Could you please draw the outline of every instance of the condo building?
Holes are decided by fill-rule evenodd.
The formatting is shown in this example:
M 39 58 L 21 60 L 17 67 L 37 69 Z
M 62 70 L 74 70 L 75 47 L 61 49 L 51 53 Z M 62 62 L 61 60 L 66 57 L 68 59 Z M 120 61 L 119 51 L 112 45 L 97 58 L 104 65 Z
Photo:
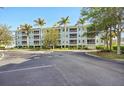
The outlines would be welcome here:
M 42 32 L 40 28 L 36 28 L 32 30 L 29 34 L 29 46 L 36 47 L 42 46 Z M 28 45 L 27 38 L 27 34 L 23 31 L 17 31 L 16 30 L 15 35 L 16 39 L 15 37 L 16 43 L 16 47 L 26 47 Z
M 81 26 L 69 26 L 66 28 L 66 32 L 64 31 L 64 27 L 56 27 L 56 30 L 57 28 L 59 32 L 58 47 L 62 47 L 61 48 L 65 46 L 66 44 L 66 47 L 76 47 L 78 48 L 82 46 L 85 46 L 89 48 L 95 48 L 96 45 L 104 45 L 103 39 L 102 41 L 101 38 L 101 34 L 99 34 L 93 38 L 89 38 L 85 36 L 82 35 L 86 32 L 87 32 L 86 28 Z M 42 47 L 43 45 L 43 36 L 44 30 L 48 29 L 49 28 L 44 28 L 42 29 L 38 28 L 34 28 L 33 31 L 32 30 L 29 34 L 29 46 L 34 47 Z M 15 35 L 16 47 L 26 47 L 28 42 L 27 41 L 27 36 L 25 32 L 21 31 L 16 31 Z

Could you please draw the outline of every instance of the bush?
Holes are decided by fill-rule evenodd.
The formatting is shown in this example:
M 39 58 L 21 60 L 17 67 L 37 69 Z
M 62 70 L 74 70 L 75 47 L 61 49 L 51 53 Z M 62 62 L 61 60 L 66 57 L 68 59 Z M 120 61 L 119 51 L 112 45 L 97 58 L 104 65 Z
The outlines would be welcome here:
M 84 45 L 83 44 L 83 49 L 88 50 L 88 47 Z
M 100 50 L 104 50 L 104 46 L 96 46 L 96 49 Z
M 0 46 L 0 50 L 1 48 L 2 50 L 6 48 L 2 46 Z
M 110 52 L 112 51 L 108 49 L 105 49 L 101 50 L 101 52 Z
M 34 48 L 34 46 L 29 46 L 29 50 L 30 49 Z
M 117 50 L 117 46 L 113 46 L 113 50 Z
M 77 46 L 71 46 L 67 49 L 73 49 L 71 50 L 76 49 L 77 49 Z
M 123 54 L 124 52 L 124 46 L 120 46 L 120 48 L 122 52 Z M 117 46 L 113 46 L 113 50 L 117 51 Z
M 124 50 L 124 46 L 120 46 L 120 48 L 123 52 Z M 113 50 L 117 50 L 117 46 L 113 46 Z

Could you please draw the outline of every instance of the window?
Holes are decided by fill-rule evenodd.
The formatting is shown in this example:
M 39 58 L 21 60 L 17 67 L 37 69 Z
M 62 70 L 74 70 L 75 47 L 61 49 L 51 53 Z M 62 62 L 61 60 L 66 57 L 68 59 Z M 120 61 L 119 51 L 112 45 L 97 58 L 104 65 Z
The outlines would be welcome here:
M 70 28 L 70 32 L 77 32 L 77 28 Z
M 82 40 L 83 43 L 86 41 Z
M 33 41 L 35 42 L 33 43 L 38 45 L 39 43 L 39 41 Z
M 87 44 L 95 44 L 95 39 L 88 39 L 87 42 Z
M 79 42 L 80 44 L 80 39 Z
M 70 34 L 70 38 L 77 38 L 77 34 Z
M 39 35 L 35 35 L 34 38 L 35 39 L 39 39 L 40 38 Z
M 103 43 L 103 40 L 101 40 L 101 43 Z
M 77 44 L 77 40 L 70 40 L 70 44 Z
M 34 34 L 39 34 L 39 32 L 40 31 L 36 30 L 35 29 Z

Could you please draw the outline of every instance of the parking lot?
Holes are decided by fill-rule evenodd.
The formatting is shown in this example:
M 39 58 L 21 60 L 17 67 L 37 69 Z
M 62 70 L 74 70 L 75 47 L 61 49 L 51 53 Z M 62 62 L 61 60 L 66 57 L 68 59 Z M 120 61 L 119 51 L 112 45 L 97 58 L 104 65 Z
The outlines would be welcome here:
M 38 52 L 39 53 L 33 53 L 10 51 L 6 51 L 4 52 L 5 56 L 1 61 L 0 59 L 0 83 L 1 87 L 2 85 L 23 86 L 27 86 L 25 85 L 32 86 L 80 86 L 89 86 L 94 85 L 92 86 L 101 85 L 124 85 L 124 63 L 113 62 L 101 59 L 96 59 L 98 58 L 91 57 L 82 52 L 70 52 L 72 51 L 64 52 L 46 52 L 42 53 Z

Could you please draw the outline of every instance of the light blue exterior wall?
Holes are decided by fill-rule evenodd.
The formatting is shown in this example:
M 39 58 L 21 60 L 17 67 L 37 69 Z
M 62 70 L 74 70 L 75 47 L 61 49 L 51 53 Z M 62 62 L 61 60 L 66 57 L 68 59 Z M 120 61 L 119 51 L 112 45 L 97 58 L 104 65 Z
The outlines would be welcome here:
M 61 41 L 60 44 L 57 45 L 61 47 L 65 45 L 64 40 L 65 42 L 65 38 L 66 40 L 66 46 L 76 46 L 76 47 L 80 46 L 84 46 L 84 45 L 88 47 L 94 47 L 94 49 L 96 45 L 103 45 L 104 43 L 105 42 L 101 42 L 101 36 L 99 35 L 94 38 L 88 38 L 85 36 L 82 35 L 86 32 L 87 32 L 86 28 L 85 28 L 81 26 L 67 26 L 66 32 L 64 31 L 64 27 L 60 27 L 57 29 L 60 29 L 60 38 L 59 40 Z M 39 28 L 34 28 L 35 32 L 37 29 L 39 32 L 39 34 L 34 34 L 32 31 L 29 35 L 29 45 L 32 46 L 36 46 L 34 43 L 34 41 L 39 41 L 39 43 L 40 41 L 39 46 L 42 46 L 43 45 L 42 40 L 43 42 L 43 34 L 44 34 L 42 30 Z M 23 46 L 22 41 L 23 41 L 22 38 L 23 34 L 22 36 L 22 32 L 16 32 L 16 46 Z M 89 39 L 95 39 L 95 44 L 88 44 L 87 41 Z M 72 38 L 71 39 L 70 34 L 75 34 L 76 36 L 76 38 Z M 34 35 L 38 35 L 39 37 L 39 39 L 34 39 Z M 76 29 L 76 31 L 74 32 L 70 32 L 70 29 Z M 70 43 L 72 41 L 75 40 L 77 43 L 74 44 Z M 46 29 L 48 28 L 43 28 L 43 30 Z M 65 36 L 66 34 L 66 37 Z

